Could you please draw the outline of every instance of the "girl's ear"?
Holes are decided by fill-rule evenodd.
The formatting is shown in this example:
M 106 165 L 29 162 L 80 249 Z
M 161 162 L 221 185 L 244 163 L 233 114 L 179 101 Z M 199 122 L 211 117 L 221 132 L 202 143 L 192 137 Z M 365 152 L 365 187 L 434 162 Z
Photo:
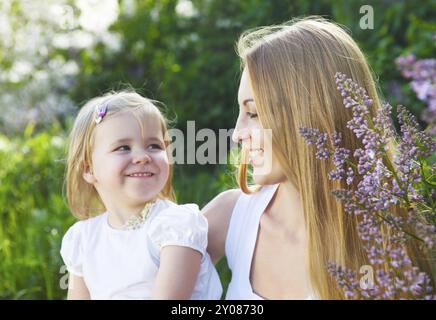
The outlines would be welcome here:
M 96 180 L 91 168 L 89 166 L 85 166 L 84 170 L 83 171 L 82 176 L 85 181 L 90 184 L 94 184 L 96 181 Z

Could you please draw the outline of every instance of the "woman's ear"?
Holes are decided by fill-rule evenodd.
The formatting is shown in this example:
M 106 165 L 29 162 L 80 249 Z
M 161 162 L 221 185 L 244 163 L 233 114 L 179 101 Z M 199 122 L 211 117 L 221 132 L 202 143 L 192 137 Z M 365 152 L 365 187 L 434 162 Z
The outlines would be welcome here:
M 96 180 L 91 167 L 89 166 L 85 166 L 83 171 L 82 176 L 85 181 L 90 184 L 94 184 L 96 181 Z

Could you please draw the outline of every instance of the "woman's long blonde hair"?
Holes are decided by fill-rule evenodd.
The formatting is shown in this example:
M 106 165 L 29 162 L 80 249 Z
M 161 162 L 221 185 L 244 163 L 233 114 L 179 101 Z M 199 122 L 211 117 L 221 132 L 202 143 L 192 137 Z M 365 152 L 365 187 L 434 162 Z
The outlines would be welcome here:
M 315 158 L 314 149 L 306 143 L 299 133 L 299 127 L 312 127 L 328 133 L 341 132 L 343 137 L 343 147 L 353 150 L 363 146 L 350 129 L 346 128 L 347 121 L 352 118 L 352 110 L 344 108 L 334 77 L 337 72 L 342 72 L 352 79 L 365 89 L 374 102 L 372 114 L 380 107 L 380 100 L 373 77 L 365 57 L 353 39 L 339 26 L 320 17 L 310 17 L 301 19 L 296 19 L 282 25 L 258 28 L 243 33 L 238 41 L 237 48 L 243 66 L 248 69 L 259 118 L 263 127 L 272 129 L 273 143 L 273 150 L 287 178 L 301 194 L 307 237 L 307 264 L 312 290 L 320 299 L 337 299 L 344 298 L 343 292 L 339 290 L 333 278 L 328 274 L 327 267 L 328 262 L 334 262 L 358 272 L 361 266 L 370 264 L 357 231 L 357 220 L 355 216 L 345 213 L 342 205 L 331 194 L 332 190 L 347 187 L 341 182 L 328 180 L 328 174 L 334 167 L 330 161 L 321 161 Z M 247 184 L 247 167 L 241 163 L 239 181 L 241 189 L 246 192 L 251 191 Z
M 160 122 L 168 157 L 171 158 L 171 153 L 168 147 L 170 142 L 168 139 L 167 122 L 162 114 L 152 101 L 134 92 L 126 91 L 112 92 L 97 98 L 91 100 L 83 106 L 75 120 L 69 139 L 65 182 L 66 194 L 68 205 L 74 216 L 80 219 L 86 219 L 99 213 L 102 213 L 105 209 L 104 205 L 94 186 L 86 182 L 83 177 L 83 173 L 86 168 L 92 168 L 92 153 L 94 142 L 94 130 L 96 126 L 95 120 L 98 107 L 104 104 L 107 104 L 107 113 L 103 121 L 107 118 L 122 111 L 127 111 L 132 112 L 142 127 L 142 121 L 143 117 L 155 117 Z M 172 186 L 172 180 L 173 168 L 170 160 L 169 177 L 163 189 L 159 194 L 158 197 L 174 200 L 175 198 Z

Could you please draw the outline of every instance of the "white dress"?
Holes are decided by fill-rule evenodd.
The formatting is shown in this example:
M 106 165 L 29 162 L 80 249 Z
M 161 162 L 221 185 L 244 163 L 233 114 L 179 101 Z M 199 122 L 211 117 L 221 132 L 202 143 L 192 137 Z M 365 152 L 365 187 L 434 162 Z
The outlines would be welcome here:
M 179 205 L 167 200 L 158 200 L 152 208 L 148 218 L 140 228 L 135 230 L 119 230 L 110 226 L 107 212 L 96 217 L 77 222 L 69 229 L 62 240 L 61 255 L 70 273 L 82 277 L 90 293 L 91 299 L 150 299 L 154 282 L 159 268 L 160 250 L 163 246 L 173 245 L 189 247 L 199 251 L 202 255 L 200 270 L 191 299 L 197 300 L 204 299 L 220 299 L 222 292 L 222 287 L 216 270 L 206 250 L 208 222 L 200 213 L 197 205 L 191 204 Z
M 232 272 L 232 277 L 227 290 L 226 300 L 263 300 L 264 298 L 255 293 L 250 282 L 250 271 L 259 228 L 260 219 L 263 213 L 270 202 L 277 189 L 280 184 L 263 186 L 257 193 L 249 195 L 242 193 L 238 199 L 233 210 L 228 229 L 225 245 L 225 253 L 229 267 Z M 312 294 L 306 299 L 314 299 Z

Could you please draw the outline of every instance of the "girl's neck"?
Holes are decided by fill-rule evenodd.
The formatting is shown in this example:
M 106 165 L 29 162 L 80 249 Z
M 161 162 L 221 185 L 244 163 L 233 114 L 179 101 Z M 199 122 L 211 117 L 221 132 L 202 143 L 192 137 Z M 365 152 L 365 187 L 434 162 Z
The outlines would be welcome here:
M 109 214 L 109 222 L 112 227 L 117 228 L 121 228 L 126 225 L 126 224 L 131 218 L 135 216 L 139 216 L 143 209 L 145 204 L 141 206 L 129 207 L 125 207 L 121 208 L 113 206 L 107 208 L 107 210 Z

